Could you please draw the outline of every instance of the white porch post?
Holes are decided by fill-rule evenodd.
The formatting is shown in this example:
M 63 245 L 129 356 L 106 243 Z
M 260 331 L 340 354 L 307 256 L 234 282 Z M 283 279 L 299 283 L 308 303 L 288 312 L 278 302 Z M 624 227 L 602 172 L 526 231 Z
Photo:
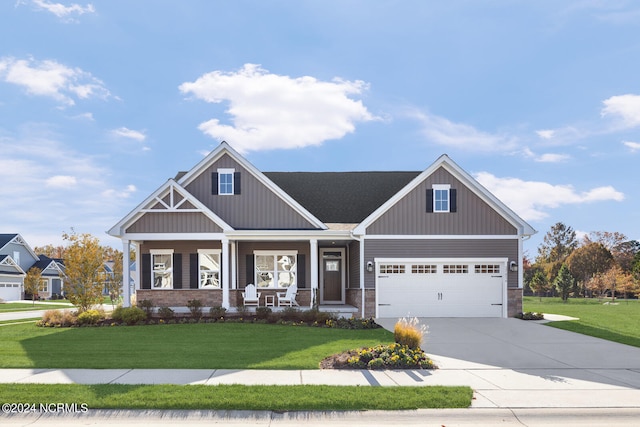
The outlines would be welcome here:
M 129 261 L 130 257 L 130 241 L 123 238 L 123 266 L 122 264 L 123 272 L 122 286 L 123 290 L 123 307 L 131 307 L 130 275 L 130 265 Z
M 365 319 L 365 271 L 366 267 L 365 262 L 365 250 L 364 237 L 362 236 L 359 242 L 360 252 L 359 250 L 360 269 L 359 274 L 360 278 L 361 300 L 362 309 L 361 310 L 361 317 Z
M 134 288 L 136 291 L 141 288 L 141 269 L 142 271 L 140 248 L 141 246 L 139 242 L 134 242 L 135 254 L 135 261 L 136 269 L 134 273 Z
M 313 308 L 314 304 L 314 299 L 319 305 L 318 297 L 319 299 L 318 292 L 318 243 L 317 239 L 310 239 L 310 261 L 311 291 L 311 295 L 310 308 Z
M 234 289 L 238 289 L 237 282 L 237 256 L 236 241 L 232 241 L 231 244 L 231 288 Z
M 230 305 L 229 296 L 230 298 L 229 289 L 230 280 L 229 255 L 229 240 L 225 238 L 221 240 L 222 250 L 222 258 L 221 262 L 222 268 L 222 307 L 229 309 Z

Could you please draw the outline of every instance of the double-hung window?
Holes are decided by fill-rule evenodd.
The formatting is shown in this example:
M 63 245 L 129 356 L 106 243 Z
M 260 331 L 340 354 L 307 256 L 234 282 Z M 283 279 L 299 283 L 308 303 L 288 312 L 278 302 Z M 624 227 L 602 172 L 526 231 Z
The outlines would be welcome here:
M 297 283 L 297 251 L 255 251 L 255 282 L 258 288 L 284 288 Z
M 218 195 L 234 195 L 234 169 L 218 169 Z
M 433 184 L 433 212 L 450 212 L 450 185 L 446 184 Z
M 152 289 L 173 289 L 173 250 L 150 250 L 152 266 Z
M 199 284 L 199 288 L 203 289 L 216 288 L 220 288 L 220 257 L 221 251 L 213 249 L 198 249 L 198 255 L 199 271 L 200 277 Z

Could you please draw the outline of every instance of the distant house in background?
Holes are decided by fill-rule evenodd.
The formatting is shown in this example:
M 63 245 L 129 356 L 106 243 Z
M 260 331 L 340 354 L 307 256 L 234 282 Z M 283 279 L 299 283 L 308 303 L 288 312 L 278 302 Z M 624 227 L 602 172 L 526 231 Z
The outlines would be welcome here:
M 205 306 L 231 308 L 242 304 L 242 293 L 247 285 L 255 285 L 262 295 L 258 305 L 273 305 L 274 296 L 295 285 L 297 304 L 322 310 L 379 317 L 508 317 L 522 311 L 522 277 L 523 241 L 536 231 L 444 154 L 422 172 L 262 172 L 224 142 L 188 172 L 181 172 L 164 183 L 111 229 L 108 234 L 122 239 L 126 259 L 133 244 L 138 262 L 136 298 L 152 300 L 156 305 L 186 306 L 190 299 L 200 299 Z M 125 283 L 133 273 L 125 269 Z
M 24 298 L 24 279 L 29 269 L 33 267 L 41 268 L 42 274 L 42 282 L 38 294 L 40 298 L 49 299 L 53 296 L 58 297 L 63 293 L 63 281 L 60 275 L 65 271 L 61 259 L 52 259 L 43 255 L 37 255 L 21 236 L 15 232 L 10 234 L 0 234 L 0 299 L 5 301 L 20 300 Z

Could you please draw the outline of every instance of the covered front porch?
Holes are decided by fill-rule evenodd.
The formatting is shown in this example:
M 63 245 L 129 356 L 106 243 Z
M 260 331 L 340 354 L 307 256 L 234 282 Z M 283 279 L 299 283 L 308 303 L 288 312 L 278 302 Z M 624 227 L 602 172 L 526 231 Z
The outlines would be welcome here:
M 132 274 L 137 300 L 150 299 L 155 306 L 186 307 L 188 300 L 199 299 L 205 307 L 223 307 L 231 312 L 244 305 L 242 293 L 247 284 L 254 284 L 260 293 L 259 306 L 268 306 L 275 310 L 279 309 L 276 294 L 284 292 L 290 284 L 297 285 L 296 301 L 300 309 L 314 308 L 348 317 L 365 315 L 365 298 L 361 289 L 360 252 L 360 242 L 343 232 L 328 239 L 308 236 L 309 232 L 272 233 L 264 232 L 259 234 L 247 231 L 199 241 L 196 236 L 180 236 L 181 240 L 125 240 L 123 246 L 125 260 L 134 250 L 137 264 L 142 267 L 130 272 L 125 265 L 123 283 L 128 283 Z M 124 292 L 124 306 L 132 305 L 129 293 Z

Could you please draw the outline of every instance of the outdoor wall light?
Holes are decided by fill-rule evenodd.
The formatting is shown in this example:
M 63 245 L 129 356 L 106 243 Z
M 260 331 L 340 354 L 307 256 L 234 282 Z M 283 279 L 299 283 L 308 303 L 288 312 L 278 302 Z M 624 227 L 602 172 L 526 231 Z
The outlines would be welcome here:
M 512 260 L 509 264 L 509 267 L 510 271 L 515 272 L 519 271 L 518 270 L 518 266 L 517 262 L 513 261 Z
M 373 262 L 369 261 L 368 263 L 367 261 L 366 268 L 368 272 L 373 272 Z

